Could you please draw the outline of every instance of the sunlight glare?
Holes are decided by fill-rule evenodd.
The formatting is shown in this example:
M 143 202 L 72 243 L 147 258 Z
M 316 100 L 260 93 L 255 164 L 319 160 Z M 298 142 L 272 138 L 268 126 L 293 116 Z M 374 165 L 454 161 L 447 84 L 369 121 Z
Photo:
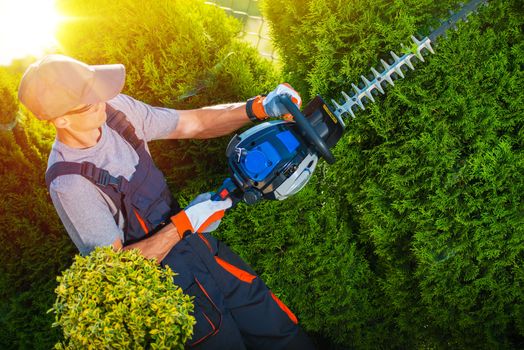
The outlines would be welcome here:
M 28 55 L 41 56 L 45 51 L 54 49 L 57 45 L 55 37 L 55 31 L 60 19 L 55 7 L 55 0 L 0 0 L 0 65 L 6 65 L 10 64 L 11 60 L 17 58 L 22 58 Z

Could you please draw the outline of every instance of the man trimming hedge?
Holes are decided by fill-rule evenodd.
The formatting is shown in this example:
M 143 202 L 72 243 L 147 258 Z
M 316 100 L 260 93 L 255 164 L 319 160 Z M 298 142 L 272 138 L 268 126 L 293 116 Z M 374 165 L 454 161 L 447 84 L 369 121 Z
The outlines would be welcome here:
M 300 96 L 289 85 L 281 84 L 266 97 L 258 96 L 245 103 L 230 104 L 192 110 L 177 110 L 151 106 L 120 93 L 125 82 L 125 68 L 122 64 L 92 66 L 63 55 L 48 55 L 30 66 L 23 75 L 19 88 L 19 99 L 37 118 L 50 122 L 56 129 L 56 138 L 49 157 L 46 181 L 54 205 L 72 240 L 82 254 L 87 254 L 98 246 L 113 246 L 115 250 L 138 248 L 146 258 L 156 258 L 163 266 L 168 265 L 178 274 L 173 281 L 187 293 L 195 297 L 195 324 L 193 337 L 186 345 L 209 349 L 235 349 L 250 348 L 271 349 L 290 348 L 305 349 L 313 347 L 292 312 L 271 292 L 250 267 L 224 245 L 207 233 L 217 228 L 225 210 L 231 207 L 231 200 L 211 201 L 211 193 L 201 194 L 183 210 L 169 191 L 163 174 L 155 167 L 146 142 L 157 139 L 211 138 L 229 134 L 249 122 L 285 115 L 288 111 L 276 101 L 279 94 L 288 94 L 300 106 Z

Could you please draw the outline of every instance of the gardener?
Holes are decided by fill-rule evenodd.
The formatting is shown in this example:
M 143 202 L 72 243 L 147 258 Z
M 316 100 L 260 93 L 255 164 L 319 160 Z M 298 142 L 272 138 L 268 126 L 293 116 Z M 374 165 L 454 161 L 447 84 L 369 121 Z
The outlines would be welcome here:
M 120 93 L 125 82 L 125 68 L 121 64 L 92 66 L 62 55 L 48 55 L 30 66 L 22 78 L 19 89 L 19 99 L 37 118 L 50 122 L 56 129 L 56 138 L 49 157 L 46 181 L 53 203 L 69 235 L 82 254 L 87 254 L 98 246 L 113 246 L 116 250 L 138 248 L 146 258 L 155 258 L 164 266 L 168 265 L 177 273 L 174 282 L 195 298 L 195 324 L 193 337 L 187 345 L 204 349 L 241 349 L 246 347 L 264 349 L 312 349 L 310 341 L 298 325 L 296 317 L 267 287 L 249 266 L 223 244 L 206 233 L 216 229 L 225 212 L 232 204 L 230 199 L 212 202 L 210 193 L 200 195 L 182 211 L 168 189 L 163 174 L 155 167 L 146 142 L 158 139 L 212 138 L 229 134 L 249 122 L 285 115 L 288 111 L 274 98 L 280 94 L 289 94 L 297 105 L 301 104 L 300 96 L 288 84 L 281 84 L 266 97 L 258 96 L 245 103 L 230 104 L 192 110 L 176 110 L 151 106 Z

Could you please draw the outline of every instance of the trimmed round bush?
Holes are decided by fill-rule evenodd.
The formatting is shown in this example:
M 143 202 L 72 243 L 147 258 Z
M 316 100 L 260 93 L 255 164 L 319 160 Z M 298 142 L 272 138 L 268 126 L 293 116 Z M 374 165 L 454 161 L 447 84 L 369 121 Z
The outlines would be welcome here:
M 183 349 L 186 341 L 191 337 L 195 319 L 191 314 L 193 306 L 190 296 L 184 294 L 182 290 L 172 282 L 174 274 L 169 268 L 163 269 L 153 260 L 145 259 L 137 249 L 116 252 L 111 247 L 97 248 L 89 255 L 85 257 L 77 255 L 71 267 L 57 278 L 59 285 L 56 289 L 57 298 L 51 310 L 56 314 L 56 322 L 52 325 L 63 327 L 64 340 L 55 345 L 55 349 L 74 348 L 124 348 Z

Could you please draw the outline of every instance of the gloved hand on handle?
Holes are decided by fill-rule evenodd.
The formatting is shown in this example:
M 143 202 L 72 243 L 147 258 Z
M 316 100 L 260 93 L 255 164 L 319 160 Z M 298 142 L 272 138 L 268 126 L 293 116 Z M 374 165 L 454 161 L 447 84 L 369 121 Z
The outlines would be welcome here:
M 271 91 L 267 96 L 260 95 L 248 100 L 246 107 L 247 114 L 252 121 L 264 120 L 270 117 L 281 117 L 287 120 L 291 120 L 292 118 L 285 106 L 281 103 L 277 97 L 280 95 L 288 95 L 295 104 L 300 108 L 302 101 L 299 93 L 292 88 L 289 84 L 285 83 L 277 86 L 275 90 Z
M 226 210 L 233 206 L 230 197 L 223 200 L 211 200 L 212 192 L 207 192 L 199 195 L 184 209 L 175 215 L 171 217 L 171 221 L 176 227 L 180 236 L 184 237 L 187 231 L 191 233 L 196 233 L 211 232 L 217 228 Z

